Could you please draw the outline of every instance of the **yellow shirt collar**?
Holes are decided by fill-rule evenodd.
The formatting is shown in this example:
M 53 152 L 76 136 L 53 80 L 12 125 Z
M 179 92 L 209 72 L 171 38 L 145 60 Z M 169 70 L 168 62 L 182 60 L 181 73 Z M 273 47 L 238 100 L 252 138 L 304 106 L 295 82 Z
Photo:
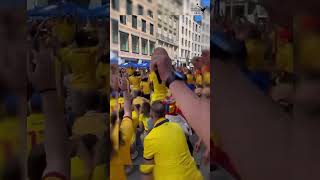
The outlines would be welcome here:
M 167 119 L 163 117 L 164 118 L 159 118 L 156 122 L 154 126 L 154 128 L 157 127 L 166 122 L 169 122 L 169 120 L 167 120 Z

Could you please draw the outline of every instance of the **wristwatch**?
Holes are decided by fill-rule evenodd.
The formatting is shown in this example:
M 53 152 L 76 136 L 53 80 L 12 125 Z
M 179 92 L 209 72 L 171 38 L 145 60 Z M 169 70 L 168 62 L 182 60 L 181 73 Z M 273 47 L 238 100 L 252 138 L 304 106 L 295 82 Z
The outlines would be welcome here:
M 166 80 L 165 83 L 167 88 L 168 86 L 168 89 L 172 82 L 173 82 L 177 80 L 180 81 L 184 81 L 186 80 L 186 76 L 185 75 L 181 73 L 176 71 L 172 71 L 169 76 Z

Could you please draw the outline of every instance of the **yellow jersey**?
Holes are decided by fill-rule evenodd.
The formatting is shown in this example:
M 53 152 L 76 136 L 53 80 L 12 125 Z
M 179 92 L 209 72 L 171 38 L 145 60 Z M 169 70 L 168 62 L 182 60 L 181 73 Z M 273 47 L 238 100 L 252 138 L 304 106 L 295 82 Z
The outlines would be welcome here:
M 118 100 L 118 107 L 119 109 L 124 108 L 124 98 L 123 97 L 119 97 Z
M 133 75 L 134 71 L 134 69 L 133 68 L 129 68 L 127 69 L 127 73 L 129 76 Z
M 125 144 L 121 146 L 120 146 L 118 154 L 119 161 L 121 165 L 128 165 L 132 164 L 130 149 L 131 149 L 131 145 L 132 139 L 134 135 L 133 121 L 132 119 L 128 117 L 124 117 L 120 125 L 120 131 L 122 132 L 123 138 Z
M 116 111 L 116 107 L 117 103 L 118 103 L 116 99 L 112 98 L 110 100 L 110 112 L 115 112 Z
M 320 56 L 320 33 L 312 32 L 307 32 L 309 33 L 304 33 L 301 38 L 300 36 L 298 47 L 298 64 L 300 64 L 303 69 L 307 71 L 311 71 L 318 72 L 320 69 L 320 60 L 319 62 Z
M 149 76 L 149 80 L 153 85 L 154 92 L 151 97 L 151 102 L 157 101 L 160 100 L 164 100 L 167 96 L 168 92 L 168 88 L 165 86 L 165 82 L 159 83 L 159 81 L 155 72 L 151 72 Z
M 70 44 L 74 40 L 76 29 L 75 24 L 70 24 L 65 21 L 61 21 L 57 23 L 56 23 L 53 28 L 54 33 L 56 34 L 59 42 L 65 44 Z
M 92 112 L 87 112 L 87 113 L 80 117 L 76 119 L 72 127 L 72 131 L 73 135 L 78 136 L 79 136 L 87 134 L 91 134 L 95 135 L 99 138 L 101 138 L 103 137 L 107 127 L 106 122 L 106 115 L 102 113 Z
M 151 93 L 150 88 L 150 82 L 148 81 L 141 81 L 140 85 L 140 89 L 141 89 L 143 94 L 148 95 Z
M 148 168 L 144 166 L 139 167 L 142 173 L 153 173 L 154 180 L 183 180 L 187 179 L 198 180 L 202 180 L 203 178 L 200 172 L 197 168 L 196 164 L 192 156 L 189 151 L 185 135 L 183 130 L 179 124 L 170 122 L 164 118 L 161 118 L 155 122 L 154 128 L 150 132 L 144 139 L 144 159 L 154 161 L 154 165 Z M 170 143 L 168 143 L 168 139 L 170 139 Z
M 293 58 L 293 45 L 290 43 L 286 43 L 284 44 L 280 44 L 278 47 L 277 53 L 276 56 L 276 63 L 277 69 L 283 72 L 293 73 L 293 63 L 294 65 Z
M 147 117 L 142 114 L 140 114 L 139 117 L 139 123 L 142 123 L 144 127 L 144 130 L 147 131 L 149 130 L 148 125 L 148 123 L 149 117 Z
M 84 161 L 82 160 L 77 156 L 71 159 L 71 179 L 74 180 L 88 180 L 89 178 L 88 172 L 86 172 L 87 170 L 86 166 Z
M 28 137 L 27 141 L 28 145 L 28 152 L 30 152 L 32 148 L 33 147 L 38 144 L 42 143 L 44 140 L 44 125 L 45 117 L 43 114 L 39 113 L 35 114 L 31 114 L 31 115 L 27 117 L 27 129 Z
M 187 74 L 187 83 L 191 85 L 192 84 L 194 84 L 194 78 L 192 74 Z
M 129 78 L 129 82 L 132 87 L 131 90 L 134 91 L 138 91 L 140 90 L 140 86 L 141 78 L 140 76 L 130 76 Z
M 20 135 L 20 124 L 19 120 L 15 117 L 4 117 L 4 118 L 0 120 L 0 169 L 2 169 L 4 165 L 4 162 L 11 160 L 14 156 L 18 156 L 19 144 L 20 138 L 19 133 Z
M 265 67 L 266 64 L 265 59 L 266 45 L 263 41 L 259 40 L 249 40 L 247 41 L 246 41 L 247 57 L 246 61 L 248 69 L 252 71 L 258 71 Z
M 196 80 L 196 85 L 198 86 L 202 86 L 203 84 L 203 78 L 200 72 L 197 72 L 195 76 Z
M 89 90 L 94 90 L 97 88 L 96 71 L 96 63 L 95 63 L 98 50 L 98 48 L 96 47 L 91 47 L 89 48 L 76 48 L 72 49 L 67 53 L 65 53 L 63 57 L 61 57 L 63 64 L 65 64 L 70 67 L 70 68 L 72 72 L 72 78 L 71 83 L 73 88 L 86 91 Z

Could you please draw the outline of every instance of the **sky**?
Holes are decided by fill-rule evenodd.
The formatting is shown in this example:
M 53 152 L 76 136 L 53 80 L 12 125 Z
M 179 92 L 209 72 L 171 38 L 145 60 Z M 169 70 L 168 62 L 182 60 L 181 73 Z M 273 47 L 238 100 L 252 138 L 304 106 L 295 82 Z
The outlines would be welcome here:
M 210 0 L 201 0 L 201 6 L 203 7 L 207 7 L 206 11 L 207 10 L 209 10 L 210 6 Z M 202 18 L 202 16 L 196 16 L 194 17 L 195 21 L 200 22 L 201 22 Z

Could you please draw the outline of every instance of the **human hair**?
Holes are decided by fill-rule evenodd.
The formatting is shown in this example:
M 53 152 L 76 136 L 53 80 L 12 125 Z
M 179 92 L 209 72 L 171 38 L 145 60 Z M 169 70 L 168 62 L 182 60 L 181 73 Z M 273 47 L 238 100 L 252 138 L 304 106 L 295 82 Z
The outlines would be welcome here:
M 122 108 L 120 109 L 119 110 L 118 115 L 120 119 L 122 119 L 124 115 L 124 113 L 125 113 L 123 108 Z
M 89 153 L 92 158 L 94 155 L 94 148 L 98 141 L 98 137 L 96 135 L 92 134 L 86 134 L 82 136 L 81 137 L 81 141 L 85 148 Z
M 155 117 L 153 118 L 158 118 L 156 119 L 160 118 L 165 117 L 166 112 L 165 105 L 161 102 L 163 101 L 156 101 L 152 103 L 150 113 Z
M 142 105 L 141 110 L 141 114 L 142 114 L 147 117 L 151 116 L 150 115 L 150 108 L 151 108 L 149 103 L 148 102 L 144 102 Z

